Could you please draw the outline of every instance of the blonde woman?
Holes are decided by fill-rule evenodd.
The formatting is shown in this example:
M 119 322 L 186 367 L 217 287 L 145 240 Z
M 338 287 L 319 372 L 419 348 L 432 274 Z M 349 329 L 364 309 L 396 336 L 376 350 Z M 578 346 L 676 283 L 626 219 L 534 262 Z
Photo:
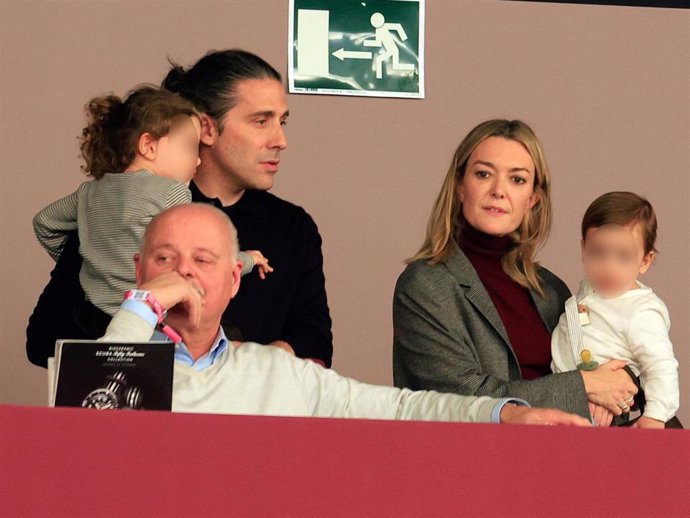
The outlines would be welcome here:
M 394 379 L 397 386 L 462 394 L 523 398 L 535 406 L 553 407 L 591 417 L 602 407 L 617 415 L 621 414 L 620 404 L 638 391 L 620 360 L 613 360 L 592 371 L 551 374 L 551 335 L 570 293 L 563 281 L 534 261 L 536 252 L 545 242 L 551 226 L 550 176 L 539 141 L 529 126 L 520 121 L 490 120 L 475 127 L 459 145 L 431 214 L 424 243 L 398 279 L 394 297 Z

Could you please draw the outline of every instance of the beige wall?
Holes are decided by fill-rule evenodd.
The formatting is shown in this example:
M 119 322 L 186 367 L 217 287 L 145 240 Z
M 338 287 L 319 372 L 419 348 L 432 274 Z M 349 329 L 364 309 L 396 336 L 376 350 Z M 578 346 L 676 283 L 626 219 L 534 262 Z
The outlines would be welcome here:
M 334 323 L 336 370 L 377 384 L 391 382 L 391 294 L 404 260 L 419 245 L 431 205 L 457 142 L 477 123 L 491 117 L 521 118 L 530 123 L 543 141 L 553 173 L 556 224 L 541 259 L 575 290 L 580 274 L 577 227 L 584 209 L 594 197 L 609 190 L 632 190 L 650 197 L 660 217 L 659 259 L 645 280 L 667 301 L 673 320 L 672 336 L 681 366 L 681 392 L 686 395 L 690 382 L 690 352 L 687 209 L 689 194 L 690 19 L 686 10 L 443 0 L 429 0 L 427 8 L 426 101 L 290 95 L 289 145 L 273 192 L 307 208 L 319 225 L 323 237 L 328 294 Z M 31 216 L 46 204 L 81 183 L 76 137 L 82 125 L 81 107 L 90 96 L 111 90 L 121 94 L 139 81 L 160 82 L 166 70 L 166 55 L 188 65 L 210 48 L 242 47 L 258 53 L 285 72 L 287 63 L 287 1 L 279 0 L 106 2 L 102 1 L 5 1 L 0 2 L 0 141 L 2 162 L 0 195 L 2 307 L 0 358 L 0 402 L 39 405 L 45 401 L 45 370 L 30 365 L 24 355 L 24 329 L 30 313 L 53 265 L 32 236 Z M 690 424 L 689 406 L 683 401 L 680 418 Z

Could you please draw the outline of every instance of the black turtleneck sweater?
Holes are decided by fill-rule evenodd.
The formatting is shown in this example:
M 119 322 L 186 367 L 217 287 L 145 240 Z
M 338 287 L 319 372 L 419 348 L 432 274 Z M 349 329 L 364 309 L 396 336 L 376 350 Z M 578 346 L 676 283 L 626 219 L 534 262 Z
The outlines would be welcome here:
M 513 242 L 508 236 L 498 237 L 487 235 L 465 224 L 460 240 L 459 245 L 473 266 L 486 289 L 503 323 L 520 366 L 523 379 L 531 380 L 551 373 L 551 337 L 532 299 L 529 290 L 519 285 L 504 272 L 501 266 L 501 256 L 513 246 Z

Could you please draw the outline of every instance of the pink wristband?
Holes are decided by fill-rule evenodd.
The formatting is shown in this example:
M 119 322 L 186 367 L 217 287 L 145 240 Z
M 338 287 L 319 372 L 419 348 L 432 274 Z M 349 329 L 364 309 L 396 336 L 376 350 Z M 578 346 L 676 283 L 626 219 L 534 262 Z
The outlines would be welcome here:
M 159 327 L 162 332 L 176 344 L 178 344 L 183 341 L 181 336 L 169 325 L 163 321 L 159 322 Z
M 127 290 L 124 294 L 123 300 L 138 300 L 148 304 L 157 316 L 157 322 L 160 324 L 167 314 L 167 312 L 152 294 L 148 290 Z

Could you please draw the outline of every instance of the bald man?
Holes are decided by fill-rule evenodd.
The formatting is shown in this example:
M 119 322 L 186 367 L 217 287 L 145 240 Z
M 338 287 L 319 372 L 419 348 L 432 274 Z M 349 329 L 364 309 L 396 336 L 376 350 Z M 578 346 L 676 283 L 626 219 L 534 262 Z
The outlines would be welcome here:
M 143 341 L 167 337 L 176 342 L 172 411 L 190 412 L 367 418 L 578 425 L 591 426 L 586 419 L 557 410 L 529 408 L 518 400 L 463 396 L 368 385 L 342 376 L 313 362 L 300 359 L 277 347 L 267 347 L 248 342 L 232 342 L 227 339 L 221 325 L 223 311 L 239 289 L 241 265 L 237 261 L 237 237 L 233 225 L 223 212 L 207 204 L 191 204 L 172 208 L 156 216 L 147 228 L 140 251 L 134 258 L 138 289 L 130 292 L 111 322 L 103 339 L 107 341 Z

